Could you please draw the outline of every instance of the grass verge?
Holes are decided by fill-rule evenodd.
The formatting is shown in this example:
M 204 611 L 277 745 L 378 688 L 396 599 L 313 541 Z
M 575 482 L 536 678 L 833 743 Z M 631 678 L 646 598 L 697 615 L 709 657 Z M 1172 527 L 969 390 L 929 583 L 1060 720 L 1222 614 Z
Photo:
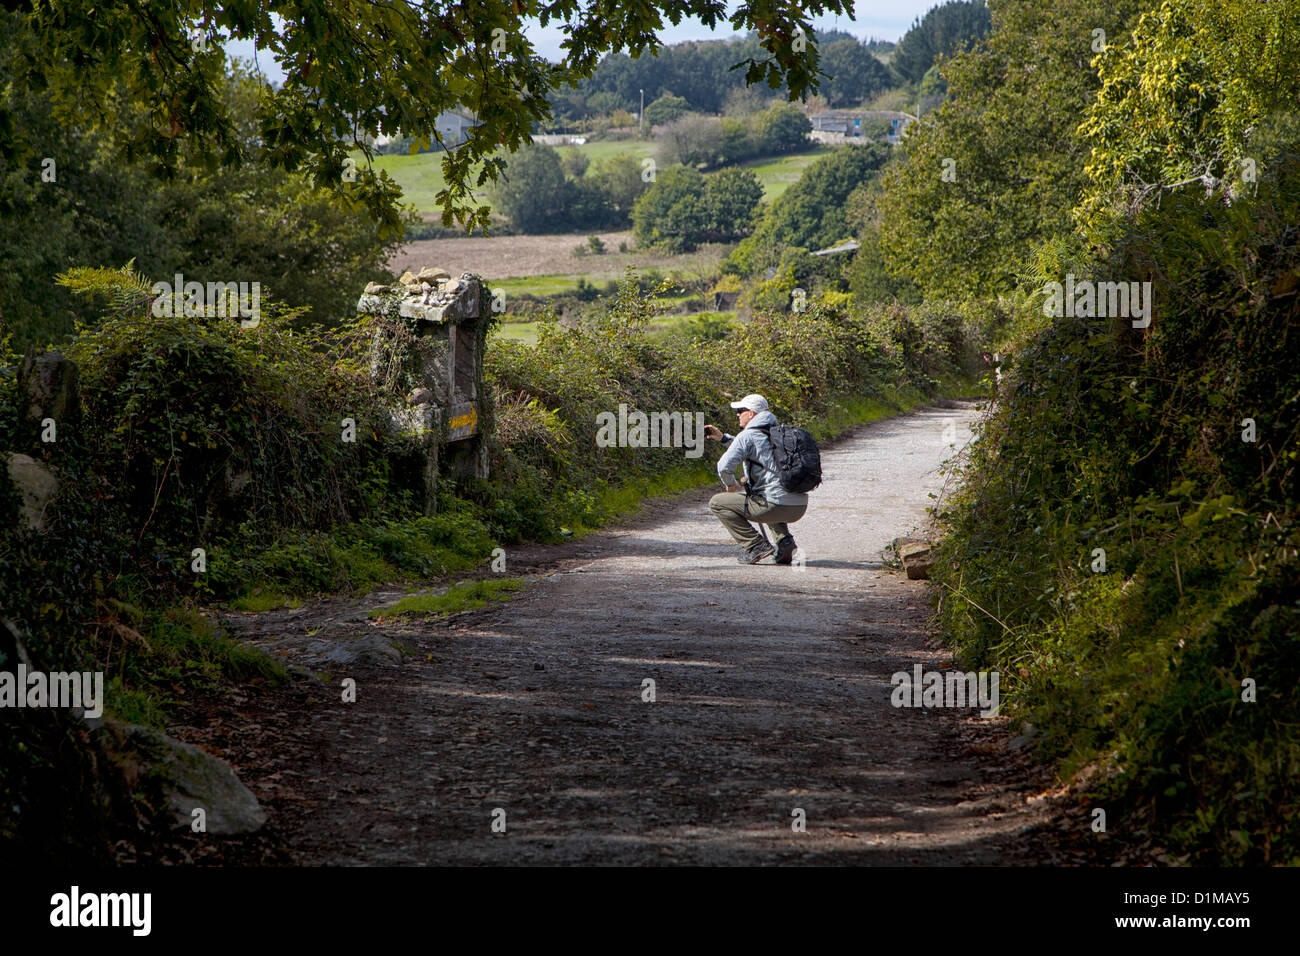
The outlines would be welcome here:
M 463 611 L 479 609 L 491 603 L 509 600 L 510 593 L 523 590 L 527 584 L 520 578 L 502 579 L 482 579 L 458 582 L 444 592 L 437 594 L 419 594 L 407 596 L 391 607 L 378 608 L 369 612 L 369 618 L 382 621 L 405 616 L 443 616 Z

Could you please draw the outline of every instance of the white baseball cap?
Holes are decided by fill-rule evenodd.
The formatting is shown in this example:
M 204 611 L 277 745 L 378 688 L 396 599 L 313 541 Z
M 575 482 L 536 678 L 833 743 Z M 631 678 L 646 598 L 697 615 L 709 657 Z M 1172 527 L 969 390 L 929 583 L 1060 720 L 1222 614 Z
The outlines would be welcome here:
M 729 403 L 731 408 L 739 410 L 742 409 L 747 409 L 758 413 L 770 411 L 769 404 L 763 395 L 751 394 L 746 396 L 738 402 Z

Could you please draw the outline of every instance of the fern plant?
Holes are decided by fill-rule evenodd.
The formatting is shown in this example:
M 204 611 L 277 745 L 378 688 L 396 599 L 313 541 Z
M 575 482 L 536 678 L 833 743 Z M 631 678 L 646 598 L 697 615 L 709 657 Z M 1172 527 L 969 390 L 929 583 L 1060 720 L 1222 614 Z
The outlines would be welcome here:
M 153 291 L 152 284 L 145 276 L 134 268 L 134 258 L 119 269 L 78 266 L 59 274 L 54 281 L 76 293 L 91 298 L 97 298 L 107 303 L 106 313 L 117 316 L 140 315 L 150 308 L 156 295 Z

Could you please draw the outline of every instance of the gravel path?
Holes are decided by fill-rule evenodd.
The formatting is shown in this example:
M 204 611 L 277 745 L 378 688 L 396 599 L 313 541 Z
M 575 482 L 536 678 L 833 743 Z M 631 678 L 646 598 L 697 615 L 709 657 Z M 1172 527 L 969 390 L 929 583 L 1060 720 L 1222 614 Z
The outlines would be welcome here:
M 245 619 L 245 635 L 264 644 L 339 622 L 395 642 L 406 651 L 402 664 L 356 663 L 332 667 L 309 705 L 284 713 L 276 753 L 223 747 L 263 803 L 296 862 L 338 864 L 1032 864 L 1052 861 L 1041 801 L 1026 801 L 1034 786 L 1008 746 L 1006 720 L 981 720 L 973 710 L 899 709 L 890 706 L 891 673 L 939 667 L 950 659 L 928 632 L 927 586 L 881 564 L 888 542 L 925 524 L 925 510 L 944 484 L 940 464 L 968 440 L 974 408 L 926 409 L 866 426 L 824 453 L 825 483 L 793 530 L 806 555 L 805 567 L 740 566 L 726 533 L 707 510 L 708 489 L 661 502 L 636 522 L 559 547 L 522 549 L 507 554 L 507 574 L 528 574 L 530 586 L 510 602 L 441 622 L 363 623 L 361 612 L 391 595 Z M 339 701 L 339 681 L 356 679 L 357 702 Z

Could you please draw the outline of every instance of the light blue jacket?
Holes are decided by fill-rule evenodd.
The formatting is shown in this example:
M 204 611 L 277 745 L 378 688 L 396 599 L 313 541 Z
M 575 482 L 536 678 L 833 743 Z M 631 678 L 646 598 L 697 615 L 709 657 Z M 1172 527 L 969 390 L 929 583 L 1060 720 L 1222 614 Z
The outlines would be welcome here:
M 751 493 L 760 494 L 770 505 L 807 505 L 808 494 L 790 492 L 781 487 L 773 450 L 766 432 L 758 430 L 766 426 L 779 424 L 771 411 L 757 414 L 737 437 L 725 433 L 722 440 L 729 446 L 717 466 L 718 474 L 724 485 L 735 484 L 734 474 L 736 465 L 743 462 L 747 487 Z

